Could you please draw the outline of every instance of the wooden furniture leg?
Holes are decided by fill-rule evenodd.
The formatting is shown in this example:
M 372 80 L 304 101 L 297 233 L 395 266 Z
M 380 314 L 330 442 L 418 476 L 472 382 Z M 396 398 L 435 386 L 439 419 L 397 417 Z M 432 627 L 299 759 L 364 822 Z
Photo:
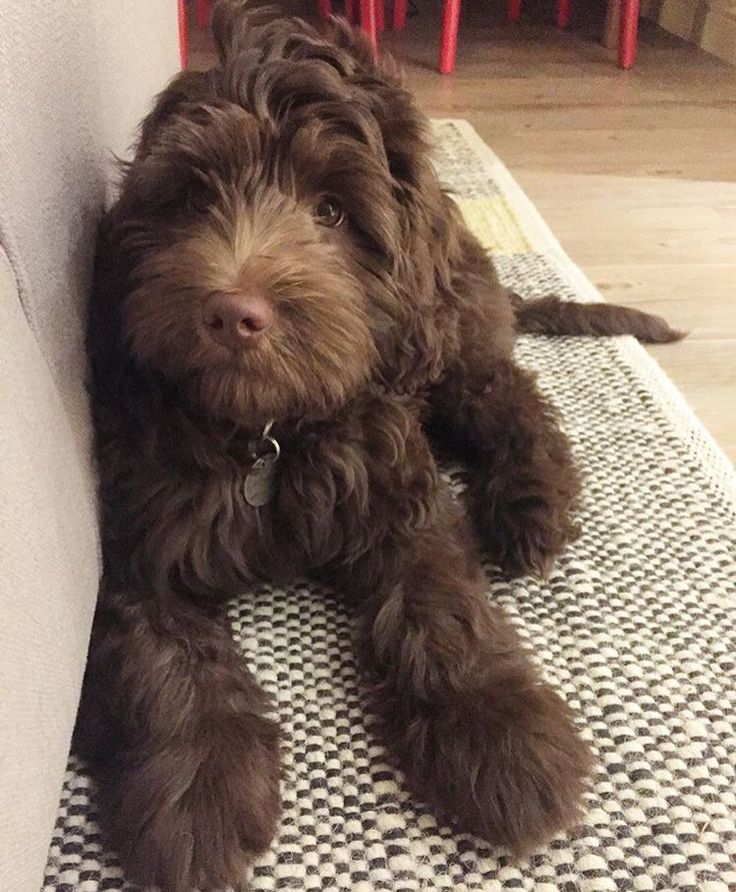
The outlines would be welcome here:
M 211 10 L 211 4 L 210 0 L 195 0 L 195 13 L 197 25 L 201 28 L 205 28 L 209 26 Z
M 439 64 L 439 71 L 443 74 L 450 73 L 455 69 L 458 30 L 461 5 L 461 0 L 445 0 L 442 25 Z
M 378 52 L 376 0 L 360 0 L 361 20 L 361 25 L 372 43 L 374 54 L 376 57 Z
M 522 0 L 509 0 L 507 10 L 508 20 L 511 22 L 516 22 L 520 17 Z
M 571 0 L 558 0 L 557 5 L 557 26 L 562 29 L 567 28 L 571 19 L 572 5 Z
M 636 58 L 639 14 L 639 0 L 621 0 L 622 9 L 621 14 L 621 23 L 619 53 L 619 63 L 621 68 L 627 70 L 633 67 Z
M 618 49 L 620 44 L 621 28 L 621 4 L 620 0 L 608 0 L 606 17 L 602 42 L 605 47 L 609 49 Z
M 180 51 L 180 63 L 183 70 L 187 69 L 188 63 L 188 33 L 187 10 L 187 0 L 178 0 L 178 28 Z
M 405 27 L 408 7 L 408 0 L 394 0 L 393 9 L 393 29 L 400 30 Z

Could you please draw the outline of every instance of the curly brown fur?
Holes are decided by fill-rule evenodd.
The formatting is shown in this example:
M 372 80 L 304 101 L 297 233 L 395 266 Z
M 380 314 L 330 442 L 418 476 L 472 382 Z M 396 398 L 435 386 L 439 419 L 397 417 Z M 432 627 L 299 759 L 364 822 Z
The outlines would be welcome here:
M 100 780 L 109 831 L 133 879 L 175 891 L 238 884 L 249 861 L 268 845 L 279 816 L 279 740 L 265 696 L 248 672 L 223 623 L 222 604 L 249 584 L 304 573 L 332 583 L 351 600 L 360 618 L 360 651 L 376 687 L 375 707 L 392 751 L 415 791 L 461 827 L 520 852 L 575 822 L 591 759 L 562 700 L 544 684 L 508 622 L 484 597 L 478 556 L 435 465 L 424 426 L 471 459 L 470 509 L 482 542 L 509 572 L 544 571 L 576 531 L 573 510 L 580 488 L 566 439 L 531 375 L 514 364 L 515 311 L 489 260 L 441 189 L 429 159 L 425 120 L 386 63 L 377 68 L 365 40 L 337 21 L 318 29 L 224 0 L 213 15 L 220 62 L 210 73 L 177 76 L 143 124 L 137 155 L 124 174 L 120 196 L 102 227 L 89 327 L 106 562 L 76 739 Z M 259 509 L 245 502 L 242 485 L 255 460 L 254 443 L 270 420 L 282 449 L 274 497 Z
M 201 610 L 182 601 L 170 602 L 140 588 L 125 592 L 110 584 L 97 610 L 83 697 L 75 737 L 79 752 L 89 758 L 101 776 L 102 803 L 107 819 L 106 832 L 132 876 L 157 882 L 163 889 L 224 888 L 244 875 L 250 859 L 269 845 L 280 816 L 278 726 L 264 715 L 268 702 L 235 651 L 232 637 L 211 610 Z
M 632 335 L 644 343 L 670 343 L 684 338 L 686 333 L 671 328 L 664 318 L 630 308 L 603 303 L 580 303 L 572 301 L 564 301 L 554 295 L 524 300 L 519 295 L 511 294 L 510 298 L 515 309 L 517 330 L 521 332 L 552 335 L 595 336 Z

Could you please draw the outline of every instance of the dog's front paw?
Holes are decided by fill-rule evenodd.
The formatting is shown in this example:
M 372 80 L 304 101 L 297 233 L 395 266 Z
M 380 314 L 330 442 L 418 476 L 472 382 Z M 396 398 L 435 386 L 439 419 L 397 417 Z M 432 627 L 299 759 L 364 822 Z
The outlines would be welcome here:
M 554 467 L 548 470 L 548 479 L 536 479 L 528 471 L 515 477 L 480 476 L 473 481 L 469 492 L 470 506 L 481 540 L 486 546 L 493 561 L 513 577 L 530 573 L 545 577 L 549 573 L 555 560 L 567 544 L 579 536 L 579 528 L 573 518 L 572 513 L 578 490 L 577 478 L 572 467 L 560 466 L 557 474 Z
M 412 789 L 459 828 L 519 854 L 531 851 L 561 830 L 573 826 L 580 814 L 581 802 L 591 764 L 591 754 L 574 727 L 569 707 L 548 687 L 537 685 L 515 694 L 492 691 L 428 711 L 409 725 L 400 745 L 400 759 Z
M 280 812 L 280 764 L 277 725 L 257 715 L 231 715 L 223 722 L 216 717 L 183 739 L 174 732 L 164 748 L 151 752 L 131 750 L 117 755 L 115 770 L 101 781 L 110 822 L 108 833 L 129 877 L 139 883 L 159 886 L 163 892 L 189 892 L 193 889 L 210 890 L 242 885 L 252 859 L 267 848 L 275 832 Z
M 493 528 L 487 530 L 486 536 L 492 559 L 504 570 L 514 576 L 530 574 L 546 577 L 551 570 L 554 562 L 568 543 L 579 536 L 579 529 L 568 514 L 567 506 L 536 496 L 528 496 L 506 504 L 498 511 Z

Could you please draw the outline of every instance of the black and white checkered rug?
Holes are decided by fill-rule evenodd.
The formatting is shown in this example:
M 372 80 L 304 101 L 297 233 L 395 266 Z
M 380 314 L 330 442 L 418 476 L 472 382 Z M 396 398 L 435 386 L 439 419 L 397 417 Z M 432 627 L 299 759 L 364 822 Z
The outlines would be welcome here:
M 545 583 L 526 578 L 508 584 L 488 567 L 488 593 L 511 615 L 548 677 L 573 707 L 599 761 L 583 827 L 519 862 L 471 837 L 455 834 L 406 792 L 400 775 L 386 764 L 380 740 L 374 737 L 352 650 L 349 615 L 332 595 L 301 585 L 285 590 L 264 589 L 231 605 L 232 628 L 258 678 L 272 695 L 285 731 L 289 780 L 284 784 L 284 822 L 271 850 L 255 867 L 251 889 L 415 892 L 432 889 L 597 892 L 660 890 L 723 892 L 736 889 L 736 491 L 733 469 L 647 354 L 628 338 L 610 340 L 525 338 L 518 347 L 519 360 L 539 372 L 541 383 L 561 412 L 585 478 L 584 532 Z M 568 259 L 503 166 L 464 121 L 438 121 L 438 167 L 477 234 L 494 253 L 504 279 L 523 295 L 558 293 L 573 299 L 594 300 L 599 296 Z M 43 889 L 88 892 L 129 890 L 113 854 L 102 847 L 94 790 L 79 761 L 70 759 Z

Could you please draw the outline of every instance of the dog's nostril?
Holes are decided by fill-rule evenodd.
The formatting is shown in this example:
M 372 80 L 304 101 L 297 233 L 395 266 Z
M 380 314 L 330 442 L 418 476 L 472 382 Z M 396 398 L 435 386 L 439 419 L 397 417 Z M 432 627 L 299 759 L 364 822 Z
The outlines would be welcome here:
M 213 315 L 208 321 L 210 327 L 216 330 L 222 330 L 224 327 L 224 321 L 221 317 L 217 315 Z
M 247 330 L 253 332 L 257 332 L 262 330 L 268 326 L 268 320 L 257 315 L 249 315 L 242 318 L 239 325 Z

